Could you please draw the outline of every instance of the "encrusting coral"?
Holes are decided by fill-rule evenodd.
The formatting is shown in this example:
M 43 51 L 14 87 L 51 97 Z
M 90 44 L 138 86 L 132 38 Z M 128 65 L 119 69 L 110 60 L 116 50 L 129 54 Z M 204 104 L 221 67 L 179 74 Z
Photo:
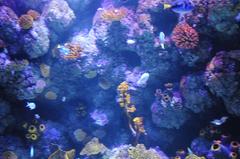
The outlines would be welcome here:
M 81 149 L 80 155 L 86 155 L 88 156 L 100 154 L 104 153 L 107 149 L 107 147 L 100 143 L 98 138 L 94 138 L 86 144 L 82 150 Z
M 119 8 L 118 9 L 116 8 L 107 9 L 102 12 L 101 17 L 103 20 L 110 21 L 119 21 L 127 15 L 127 8 L 123 7 Z

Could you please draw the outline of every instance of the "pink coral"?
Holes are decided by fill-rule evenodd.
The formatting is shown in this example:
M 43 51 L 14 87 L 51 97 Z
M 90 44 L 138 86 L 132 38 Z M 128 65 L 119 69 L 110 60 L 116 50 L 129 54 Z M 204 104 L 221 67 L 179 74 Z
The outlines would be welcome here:
M 191 49 L 195 48 L 198 44 L 199 40 L 199 36 L 197 31 L 196 30 L 186 23 L 181 23 L 177 25 L 176 26 L 172 33 L 172 37 L 171 37 L 176 46 L 180 48 L 187 49 Z

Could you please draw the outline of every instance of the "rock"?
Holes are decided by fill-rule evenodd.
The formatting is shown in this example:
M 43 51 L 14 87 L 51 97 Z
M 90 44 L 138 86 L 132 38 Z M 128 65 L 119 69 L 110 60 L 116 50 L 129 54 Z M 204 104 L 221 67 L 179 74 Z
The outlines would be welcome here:
M 240 85 L 239 81 L 240 77 L 239 71 L 240 72 L 239 66 L 240 64 L 239 62 L 240 50 L 235 50 L 230 52 L 222 51 L 218 52 L 208 65 L 205 72 L 205 83 L 213 94 L 218 97 L 222 99 L 229 113 L 232 113 L 237 115 L 240 116 L 240 104 L 239 106 L 240 100 L 239 102 L 240 96 Z
M 152 119 L 153 123 L 157 125 L 158 127 L 167 128 L 169 129 L 174 128 L 178 129 L 189 119 L 190 115 L 187 110 L 183 108 L 179 109 L 174 108 L 172 107 L 168 107 L 166 108 L 162 106 L 159 103 L 155 102 L 154 102 L 151 107 L 152 107 Z M 154 108 L 154 112 L 153 110 Z
M 50 42 L 49 37 L 49 33 L 48 29 L 43 21 L 39 20 L 41 21 L 36 21 L 34 22 L 33 27 L 29 32 L 24 35 L 23 36 L 23 45 L 24 51 L 28 54 L 30 58 L 37 58 L 47 53 L 49 48 Z
M 184 107 L 186 107 L 195 113 L 199 113 L 209 108 L 213 105 L 213 101 L 210 96 L 210 95 L 207 90 L 205 85 L 204 84 L 204 77 L 201 75 L 197 75 L 196 74 L 192 75 L 184 76 L 181 80 L 181 92 L 184 99 Z
M 45 6 L 43 10 L 42 15 L 49 28 L 53 31 L 59 34 L 60 34 L 67 29 L 72 25 L 74 20 L 75 20 L 75 15 L 71 8 L 69 7 L 68 3 L 64 0 L 52 0 L 46 5 Z

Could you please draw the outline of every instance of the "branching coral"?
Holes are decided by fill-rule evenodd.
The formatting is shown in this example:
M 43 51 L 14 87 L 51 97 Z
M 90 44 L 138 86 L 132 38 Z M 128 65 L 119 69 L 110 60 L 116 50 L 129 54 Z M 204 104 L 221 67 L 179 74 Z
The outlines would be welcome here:
M 172 39 L 176 46 L 180 48 L 187 49 L 191 49 L 195 48 L 198 44 L 199 42 L 199 36 L 197 31 L 196 30 L 186 23 L 181 23 L 177 25 L 176 26 L 172 33 Z
M 130 115 L 136 111 L 136 109 L 135 105 L 132 104 L 131 100 L 131 96 L 128 92 L 129 90 L 129 86 L 127 82 L 125 81 L 119 85 L 117 89 L 118 91 L 119 96 L 118 100 L 120 107 L 121 107 L 125 110 L 126 116 L 127 116 L 129 121 L 128 120 L 129 127 L 132 132 L 135 137 L 136 135 L 136 139 L 137 141 L 141 133 L 142 134 L 146 134 L 143 124 L 143 119 L 142 117 L 138 117 L 132 118 L 132 115 Z
M 101 18 L 106 21 L 119 21 L 127 15 L 127 8 L 123 7 L 122 7 L 118 9 L 114 8 L 108 9 L 103 11 L 101 15 Z

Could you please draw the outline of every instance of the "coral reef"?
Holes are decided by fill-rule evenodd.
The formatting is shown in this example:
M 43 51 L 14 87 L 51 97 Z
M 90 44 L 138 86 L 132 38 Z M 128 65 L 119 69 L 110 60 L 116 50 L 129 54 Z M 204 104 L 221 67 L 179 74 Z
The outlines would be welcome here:
M 179 159 L 239 159 L 239 132 L 238 127 L 240 112 L 240 87 L 239 82 L 240 56 L 239 37 L 240 33 L 239 24 L 240 2 L 227 0 L 202 0 L 180 1 L 166 0 L 21 0 L 17 2 L 12 0 L 0 0 L 0 136 L 0 158 L 20 158 L 59 159 L 90 158 L 119 159 L 168 159 L 163 150 L 170 156 L 177 154 L 172 158 Z M 231 129 L 232 138 L 224 132 Z
M 127 145 L 123 145 L 119 147 L 115 148 L 110 151 L 107 152 L 104 156 L 105 158 L 110 159 L 147 159 L 145 158 L 152 159 L 168 159 L 168 158 L 164 153 L 159 150 L 151 148 L 152 149 L 146 149 L 146 148 L 143 144 L 139 144 L 135 146 Z
M 27 60 L 17 61 L 10 61 L 10 60 L 6 54 L 2 53 L 0 54 L 1 62 L 1 73 L 0 78 L 1 76 L 1 81 L 0 85 L 3 86 L 5 91 L 12 95 L 14 95 L 19 99 L 32 99 L 36 97 L 37 93 L 36 91 L 37 87 L 36 83 L 38 79 L 38 75 L 35 70 L 34 68 L 29 65 Z
M 205 85 L 204 84 L 204 79 L 203 75 L 188 75 L 190 76 L 185 76 L 181 78 L 180 84 L 182 96 L 184 97 L 184 106 L 196 113 L 203 112 L 201 111 L 205 111 L 209 108 L 214 104 L 208 91 Z M 195 98 L 198 97 L 197 99 Z
M 0 22 L 0 36 L 1 40 L 2 40 L 9 44 L 8 46 L 8 50 L 9 48 L 11 54 L 15 54 L 18 52 L 19 48 L 18 44 L 18 40 L 20 33 L 20 27 L 18 23 L 18 17 L 12 9 L 8 7 L 4 6 L 0 6 L 0 15 L 1 13 Z
M 206 79 L 205 82 L 208 87 L 212 93 L 219 97 L 223 100 L 226 107 L 229 112 L 240 116 L 239 111 L 239 81 L 238 83 L 239 75 L 238 76 L 239 68 L 239 50 L 235 50 L 235 51 L 226 52 L 224 51 L 218 52 L 208 65 L 206 69 L 205 76 Z
M 6 129 L 7 128 L 11 125 L 14 124 L 14 120 L 15 120 L 13 116 L 11 114 L 10 109 L 10 105 L 7 103 L 1 100 L 0 103 L 0 134 L 3 134 Z

